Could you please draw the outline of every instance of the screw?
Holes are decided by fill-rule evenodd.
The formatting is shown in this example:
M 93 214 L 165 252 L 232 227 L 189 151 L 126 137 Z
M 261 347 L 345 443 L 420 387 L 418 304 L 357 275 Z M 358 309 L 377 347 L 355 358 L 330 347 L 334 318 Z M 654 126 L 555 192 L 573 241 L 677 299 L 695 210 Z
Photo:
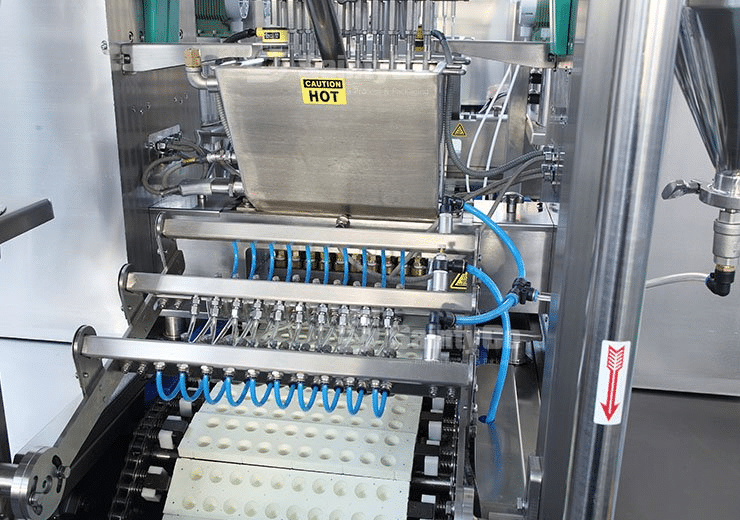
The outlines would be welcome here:
M 101 51 L 106 52 L 108 49 L 108 42 L 105 40 L 103 40 L 100 45 Z

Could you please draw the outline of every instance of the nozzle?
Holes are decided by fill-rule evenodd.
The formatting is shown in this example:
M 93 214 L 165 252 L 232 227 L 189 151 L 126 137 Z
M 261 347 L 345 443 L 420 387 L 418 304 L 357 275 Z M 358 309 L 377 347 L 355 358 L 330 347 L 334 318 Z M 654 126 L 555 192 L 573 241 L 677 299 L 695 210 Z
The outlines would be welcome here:
M 735 275 L 735 268 L 731 266 L 720 265 L 716 265 L 714 272 L 710 273 L 705 283 L 711 292 L 719 296 L 726 297 L 730 292 L 731 286 L 734 281 Z

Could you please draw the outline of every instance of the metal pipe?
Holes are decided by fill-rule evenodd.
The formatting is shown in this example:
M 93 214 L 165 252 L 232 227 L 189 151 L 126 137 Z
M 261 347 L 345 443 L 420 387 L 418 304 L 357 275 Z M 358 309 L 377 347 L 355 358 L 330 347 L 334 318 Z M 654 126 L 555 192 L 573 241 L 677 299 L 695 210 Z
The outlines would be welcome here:
M 548 392 L 548 403 L 543 402 L 545 443 L 543 452 L 544 474 L 539 517 L 577 520 L 613 518 L 624 442 L 632 376 L 656 196 L 659 165 L 667 117 L 681 0 L 626 0 L 614 6 L 591 0 L 579 3 L 580 14 L 586 16 L 584 45 L 576 52 L 583 71 L 579 82 L 575 148 L 571 176 L 564 184 L 565 214 L 561 213 L 559 259 L 563 272 L 559 281 L 555 330 L 547 351 L 558 352 L 552 359 L 543 395 Z M 611 84 L 610 96 L 597 99 L 589 92 L 597 85 Z M 618 368 L 620 352 L 624 359 L 622 369 Z M 608 355 L 609 345 L 617 357 Z
M 319 51 L 323 62 L 324 67 L 346 68 L 347 64 L 344 46 L 341 34 L 334 9 L 332 0 L 307 0 L 308 11 L 311 18 L 315 33 Z
M 18 468 L 17 464 L 4 463 L 0 463 L 0 498 L 9 498 L 11 493 L 11 489 L 15 473 Z

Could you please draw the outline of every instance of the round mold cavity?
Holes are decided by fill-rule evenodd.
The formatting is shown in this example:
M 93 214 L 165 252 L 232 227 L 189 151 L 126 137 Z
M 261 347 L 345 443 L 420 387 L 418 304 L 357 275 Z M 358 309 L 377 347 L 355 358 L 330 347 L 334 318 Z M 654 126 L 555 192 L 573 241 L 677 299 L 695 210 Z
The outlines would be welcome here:
M 249 432 L 253 432 L 258 430 L 259 428 L 259 424 L 255 421 L 250 421 L 245 424 L 244 429 Z
M 248 450 L 251 449 L 252 445 L 251 441 L 247 440 L 242 440 L 238 442 L 237 448 L 238 450 L 243 452 Z
M 359 498 L 366 498 L 368 495 L 369 491 L 369 487 L 367 484 L 361 483 L 356 486 L 354 492 L 355 490 L 355 495 Z
M 383 515 L 378 515 L 374 517 L 373 520 L 387 520 L 387 517 Z
M 285 435 L 290 436 L 295 436 L 299 431 L 298 427 L 294 425 L 288 425 L 284 427 L 284 431 Z
M 197 445 L 200 447 L 205 447 L 209 446 L 212 442 L 212 438 L 209 436 L 205 435 L 200 437 L 197 440 Z
M 279 410 L 274 410 L 271 415 L 273 416 L 271 417 L 278 419 L 283 418 L 286 414 L 286 412 L 282 410 L 278 409 Z
M 396 414 L 397 415 L 402 415 L 406 414 L 407 410 L 405 406 L 397 405 L 392 407 L 392 413 Z
M 367 520 L 367 516 L 363 513 L 362 512 L 358 512 L 352 515 L 351 520 Z
M 279 444 L 277 451 L 281 456 L 285 456 L 290 455 L 290 454 L 292 450 L 291 446 L 287 444 L 281 444 L 280 446 Z
M 338 509 L 333 511 L 332 511 L 329 516 L 329 520 L 343 520 L 345 519 L 345 515 L 343 511 Z
M 312 508 L 308 513 L 308 517 L 307 515 L 308 520 L 324 520 L 323 514 L 323 510 L 319 508 Z
M 329 486 L 329 484 L 326 480 L 322 479 L 318 479 L 316 480 L 315 480 L 312 486 L 313 491 L 317 494 L 322 494 L 326 491 Z
M 254 501 L 249 501 L 245 504 L 244 511 L 245 515 L 250 518 L 255 517 L 258 513 L 258 504 Z
M 232 442 L 230 438 L 225 437 L 219 438 L 216 444 L 217 448 L 222 449 L 226 449 L 230 447 Z
M 223 413 L 228 411 L 228 406 L 227 406 L 224 404 L 220 404 L 216 406 L 216 411 L 220 413 Z
M 362 424 L 364 421 L 362 418 L 358 417 L 352 417 L 350 420 L 350 424 L 354 426 L 358 426 Z
M 312 452 L 311 448 L 307 446 L 301 446 L 298 451 L 298 455 L 303 458 L 307 458 L 311 456 Z
M 367 444 L 376 444 L 380 439 L 379 435 L 378 435 L 374 433 L 366 434 L 365 439 L 364 439 Z
M 254 487 L 261 487 L 264 483 L 263 478 L 256 474 L 253 474 L 250 478 L 250 484 Z
M 216 510 L 217 506 L 217 501 L 216 497 L 210 496 L 205 498 L 202 505 L 203 509 L 204 510 L 208 512 L 212 512 Z
M 346 483 L 345 482 L 340 480 L 335 483 L 333 487 L 334 492 L 337 496 L 341 497 L 346 495 L 348 491 L 348 487 Z
M 274 519 L 278 517 L 279 511 L 279 505 L 275 503 L 269 503 L 265 508 L 265 516 L 270 519 Z
M 354 458 L 354 454 L 352 451 L 348 450 L 344 450 L 340 453 L 339 459 L 343 462 L 347 463 L 351 462 Z
M 358 436 L 355 432 L 347 432 L 345 436 L 345 440 L 348 442 L 354 442 L 357 440 Z
M 235 501 L 231 499 L 224 501 L 223 508 L 223 510 L 225 513 L 230 515 L 235 513 L 237 510 L 237 506 Z
M 273 434 L 277 432 L 278 430 L 278 425 L 275 423 L 269 423 L 265 425 L 264 430 L 265 432 L 269 434 Z
M 376 492 L 376 496 L 382 501 L 386 501 L 390 499 L 390 491 L 388 487 L 384 485 L 380 485 L 382 486 L 379 486 Z
M 317 436 L 318 434 L 318 429 L 314 427 L 309 427 L 304 430 L 304 436 L 308 438 L 313 438 Z
M 389 422 L 388 425 L 389 428 L 395 430 L 399 430 L 403 427 L 403 423 L 400 421 L 395 420 Z
M 315 413 L 310 416 L 311 421 L 316 423 L 321 422 L 324 420 L 324 415 L 319 413 Z
M 193 496 L 187 496 L 182 499 L 182 506 L 185 510 L 189 510 L 194 508 L 196 504 L 196 498 Z
M 240 406 L 235 408 L 235 413 L 239 415 L 245 415 L 248 411 L 247 407 L 242 405 Z
M 273 476 L 270 483 L 272 488 L 276 490 L 279 490 L 285 487 L 286 482 L 284 477 L 275 475 L 277 476 Z
M 304 478 L 300 477 L 295 477 L 291 483 L 291 487 L 294 491 L 299 492 L 306 488 L 306 481 Z
M 219 418 L 215 417 L 210 417 L 206 422 L 206 426 L 209 428 L 215 428 L 219 426 L 220 422 Z
M 209 479 L 214 483 L 218 483 L 222 481 L 223 479 L 223 471 L 219 469 L 215 469 L 211 470 L 209 474 Z
M 400 394 L 398 394 L 394 396 L 394 397 L 396 401 L 406 401 L 408 400 L 408 396 Z
M 394 435 L 389 435 L 385 437 L 385 444 L 389 446 L 396 446 L 400 444 L 400 439 L 398 436 Z
M 331 449 L 326 448 L 322 448 L 319 452 L 319 458 L 322 460 L 329 460 L 333 457 L 333 453 Z
M 324 434 L 324 438 L 328 440 L 333 440 L 337 438 L 338 434 L 338 432 L 334 429 L 329 429 L 325 430 Z
M 373 419 L 370 423 L 371 427 L 378 428 L 382 427 L 383 425 L 383 421 L 379 419 L 375 418 L 377 419 Z
M 190 475 L 190 479 L 194 481 L 199 481 L 202 477 L 204 472 L 202 467 L 200 466 L 196 466 L 191 469 Z
M 392 455 L 385 455 L 381 458 L 381 462 L 382 466 L 391 467 L 397 464 L 397 459 Z
M 234 419 L 230 419 L 232 420 L 227 421 L 225 426 L 227 430 L 234 430 L 238 428 L 239 426 L 239 421 Z
M 257 445 L 257 451 L 262 454 L 266 454 L 270 452 L 272 448 L 272 447 L 271 443 L 267 442 L 262 442 Z
M 347 406 L 345 402 L 340 401 L 337 405 L 336 409 L 343 410 L 347 408 Z
M 262 409 L 258 408 L 254 410 L 253 410 L 252 414 L 256 417 L 262 417 L 266 415 L 266 411 Z
M 334 424 L 342 424 L 344 421 L 344 416 L 339 414 L 332 414 L 330 418 L 330 422 Z
M 243 477 L 241 473 L 237 472 L 232 472 L 229 477 L 229 481 L 234 485 L 238 485 L 242 483 L 243 479 Z
M 299 421 L 305 418 L 305 413 L 298 411 L 291 413 L 291 418 L 294 420 Z
M 286 514 L 288 520 L 299 520 L 305 517 L 302 509 L 297 506 L 293 505 L 287 509 Z
M 367 465 L 371 464 L 375 462 L 375 456 L 373 453 L 369 452 L 365 452 L 360 456 L 360 460 L 363 464 Z

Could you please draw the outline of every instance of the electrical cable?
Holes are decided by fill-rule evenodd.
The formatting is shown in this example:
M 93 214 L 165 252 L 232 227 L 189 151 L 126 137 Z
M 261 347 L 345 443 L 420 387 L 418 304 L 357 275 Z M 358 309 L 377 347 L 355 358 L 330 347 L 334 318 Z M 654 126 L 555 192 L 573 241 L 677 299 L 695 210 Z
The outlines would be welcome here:
M 352 392 L 352 387 L 348 386 L 345 391 L 346 392 L 347 404 L 348 411 L 350 415 L 356 415 L 359 411 L 361 407 L 362 402 L 364 395 L 364 389 L 360 388 L 357 393 L 357 399 L 355 403 L 353 403 Z
M 298 382 L 297 387 L 297 397 L 298 403 L 300 408 L 305 412 L 309 411 L 313 406 L 317 397 L 319 389 L 316 385 L 312 387 L 311 395 L 307 404 L 305 401 L 304 390 L 304 386 L 303 382 Z
M 280 383 L 278 379 L 275 379 L 272 384 L 273 384 L 273 392 L 276 404 L 281 409 L 286 409 L 290 404 L 294 395 L 296 389 L 295 385 L 289 385 L 289 389 L 287 397 L 285 401 L 282 400 L 280 393 Z
M 321 389 L 322 393 L 322 398 L 324 407 L 327 412 L 331 413 L 335 410 L 337 406 L 342 392 L 340 388 L 335 388 L 335 393 L 332 401 L 330 405 L 329 398 L 329 389 L 327 384 L 323 384 Z
M 292 248 L 289 242 L 286 246 L 286 252 L 287 268 L 285 282 L 292 282 L 293 261 L 292 254 Z
M 269 247 L 269 258 L 270 256 L 268 275 L 268 281 L 272 281 L 274 276 L 275 262 L 275 251 L 274 244 L 270 242 Z
M 250 379 L 249 383 L 250 387 L 251 399 L 254 405 L 258 407 L 262 406 L 266 403 L 269 398 L 270 393 L 273 387 L 273 383 L 271 382 L 267 383 L 265 392 L 261 400 L 257 398 L 256 387 L 256 383 L 255 379 Z
M 151 174 L 156 167 L 171 162 L 180 161 L 181 157 L 174 155 L 167 155 L 154 160 L 143 170 L 141 178 L 141 183 L 146 191 L 153 195 L 162 196 L 168 194 L 177 192 L 177 188 L 161 189 L 157 189 L 152 186 L 149 181 Z
M 223 43 L 236 43 L 243 39 L 252 37 L 256 36 L 256 30 L 251 28 L 246 29 L 232 34 L 223 40 Z
M 342 253 L 344 261 L 344 266 L 343 281 L 343 285 L 348 285 L 349 279 L 349 257 L 348 252 L 346 247 L 342 249 Z
M 171 394 L 166 393 L 163 386 L 163 375 L 161 370 L 158 370 L 155 375 L 156 387 L 159 396 L 162 400 L 166 401 L 170 401 L 174 399 L 178 395 L 179 391 L 179 386 L 180 385 L 176 384 Z
M 309 244 L 306 244 L 305 249 L 305 258 L 306 266 L 305 283 L 310 283 L 311 279 L 312 263 L 311 249 Z
M 257 260 L 257 250 L 255 242 L 251 242 L 250 246 L 251 256 L 251 262 L 249 276 L 250 280 L 254 278 L 256 272 Z
M 517 78 L 521 66 L 517 64 L 512 75 L 510 87 L 502 105 L 501 111 L 493 135 L 487 158 L 485 170 L 489 170 L 490 168 L 494 148 L 496 144 L 504 114 L 508 106 L 511 94 Z M 484 179 L 484 186 L 486 183 L 487 179 Z
M 237 242 L 233 240 L 232 244 L 233 248 L 233 263 L 232 267 L 231 278 L 237 278 L 239 270 L 239 251 Z
M 690 282 L 697 282 L 705 284 L 709 275 L 704 273 L 694 272 L 687 272 L 685 273 L 681 273 L 653 278 L 646 281 L 645 286 L 646 289 L 672 284 Z
M 385 390 L 381 393 L 380 402 L 378 398 L 380 393 L 377 388 L 373 388 L 372 393 L 372 402 L 374 415 L 378 418 L 382 417 L 385 409 L 387 400 L 388 394 Z
M 495 192 L 502 191 L 501 188 L 506 186 L 506 184 L 510 181 L 511 177 L 508 177 L 503 179 L 489 183 L 488 185 L 477 190 L 463 194 L 461 198 L 465 201 L 468 201 Z M 522 170 L 522 173 L 518 174 L 518 178 L 517 183 L 521 183 L 533 180 L 542 179 L 541 169 L 537 168 L 534 169 Z M 542 160 L 542 158 L 536 158 L 530 163 L 525 163 L 525 168 L 531 164 Z M 517 175 L 517 171 L 512 175 Z

